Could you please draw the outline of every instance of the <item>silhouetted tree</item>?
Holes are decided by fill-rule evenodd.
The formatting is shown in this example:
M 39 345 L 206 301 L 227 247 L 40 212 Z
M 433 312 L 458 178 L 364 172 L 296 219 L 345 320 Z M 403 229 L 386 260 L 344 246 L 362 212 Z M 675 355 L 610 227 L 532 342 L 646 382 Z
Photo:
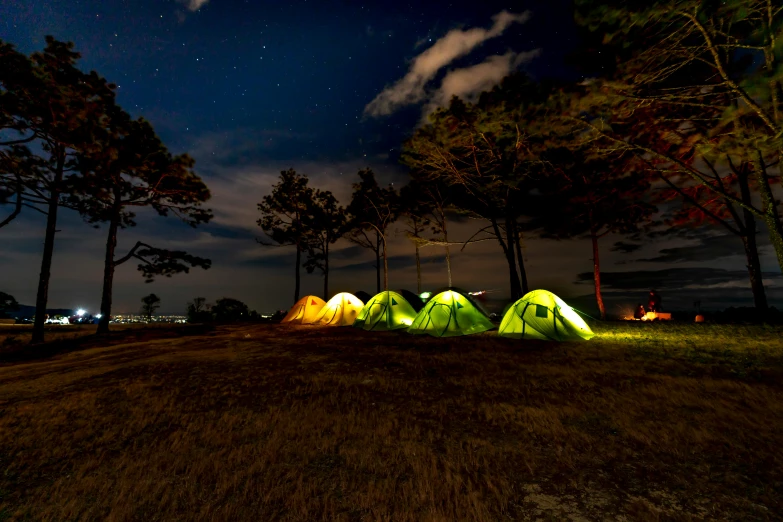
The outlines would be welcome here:
M 9 312 L 15 311 L 19 309 L 19 305 L 15 298 L 9 294 L 0 291 L 0 318 L 6 318 L 9 316 Z
M 665 173 L 662 169 L 654 168 L 669 189 L 659 191 L 662 201 L 679 201 L 682 205 L 673 211 L 667 221 L 672 230 L 678 230 L 683 227 L 696 228 L 711 224 L 716 224 L 741 240 L 746 258 L 746 265 L 755 307 L 759 310 L 767 310 L 768 306 L 761 267 L 757 239 L 758 230 L 756 216 L 747 207 L 739 208 L 725 197 L 716 195 L 699 184 L 692 183 L 690 177 L 684 174 Z M 756 192 L 752 175 L 752 165 L 746 160 L 736 166 L 729 156 L 728 161 L 730 169 L 728 171 L 715 169 L 714 178 L 721 183 L 727 193 L 742 200 L 749 206 L 754 204 L 752 195 Z
M 385 235 L 387 228 L 397 219 L 399 203 L 397 191 L 391 186 L 382 189 L 378 184 L 373 171 L 368 168 L 358 172 L 359 182 L 353 184 L 353 191 L 352 198 L 346 209 L 348 216 L 348 233 L 346 237 L 352 242 L 364 248 L 372 250 L 375 255 L 376 279 L 377 292 L 381 292 L 381 255 L 384 260 L 384 290 L 388 285 L 388 254 L 385 248 Z
M 112 301 L 113 278 L 116 267 L 133 258 L 142 262 L 137 266 L 149 283 L 158 275 L 169 277 L 177 273 L 187 273 L 191 267 L 209 268 L 212 261 L 180 251 L 161 249 L 139 241 L 125 256 L 117 258 L 115 254 L 119 229 L 136 226 L 135 212 L 148 206 L 161 216 L 174 215 L 192 227 L 208 222 L 212 216 L 211 211 L 201 208 L 201 203 L 209 199 L 210 193 L 203 181 L 192 171 L 194 162 L 188 155 L 172 157 L 157 136 L 149 123 L 142 119 L 132 121 L 123 111 L 116 109 L 99 149 L 79 161 L 86 173 L 78 182 L 86 186 L 79 191 L 86 195 L 75 204 L 91 223 L 108 222 L 101 307 L 102 316 L 97 333 L 108 333 Z
M 24 90 L 20 86 L 32 87 L 36 82 L 33 72 L 33 64 L 27 56 L 15 50 L 12 45 L 0 41 L 0 132 L 3 132 L 3 137 L 0 141 L 0 205 L 12 204 L 13 208 L 9 214 L 0 221 L 0 228 L 10 223 L 20 214 L 25 204 L 25 181 L 30 181 L 31 175 L 27 170 L 32 167 L 27 160 L 32 155 L 25 145 L 37 139 L 35 134 L 27 130 L 23 114 L 26 112 L 22 103 Z
M 212 319 L 212 315 L 210 311 L 211 305 L 206 302 L 206 298 L 202 297 L 196 297 L 187 306 L 187 321 L 191 323 L 201 323 L 208 322 Z
M 431 182 L 422 184 L 423 195 L 427 198 L 428 202 L 431 207 L 430 216 L 431 231 L 435 236 L 435 243 L 444 246 L 447 272 L 448 288 L 453 286 L 452 278 L 450 246 L 448 234 L 448 222 L 447 213 L 452 207 L 449 197 L 449 189 L 444 183 Z
M 421 272 L 420 249 L 422 245 L 421 235 L 430 225 L 430 221 L 427 216 L 431 213 L 431 209 L 426 198 L 422 192 L 422 188 L 414 179 L 400 189 L 400 206 L 399 211 L 405 225 L 405 230 L 407 237 L 414 243 L 417 275 L 417 293 L 421 295 Z
M 219 322 L 226 323 L 248 321 L 250 318 L 250 312 L 246 304 L 238 300 L 231 298 L 224 298 L 217 300 L 211 311 L 215 320 Z
M 591 239 L 595 297 L 601 318 L 606 320 L 606 312 L 601 292 L 599 240 L 611 233 L 635 234 L 650 220 L 656 208 L 649 200 L 650 180 L 634 171 L 644 167 L 630 155 L 626 161 L 622 158 L 591 157 L 589 149 L 571 150 L 564 147 L 557 147 L 546 151 L 543 156 L 551 170 L 548 177 L 537 184 L 542 198 L 536 206 L 538 212 L 527 212 L 535 215 L 525 227 L 542 230 L 544 237 L 567 238 L 586 236 Z
M 141 299 L 142 303 L 141 314 L 147 318 L 147 322 L 151 322 L 154 314 L 160 307 L 161 300 L 156 294 L 152 293 Z
M 783 11 L 768 0 L 736 0 L 725 2 L 702 2 L 698 0 L 665 0 L 641 2 L 578 0 L 578 21 L 601 35 L 604 41 L 621 45 L 631 50 L 628 58 L 620 62 L 612 77 L 591 82 L 571 110 L 572 119 L 580 125 L 586 139 L 601 143 L 606 149 L 631 151 L 649 160 L 667 172 L 690 177 L 691 183 L 730 203 L 735 209 L 743 209 L 764 222 L 780 266 L 783 271 L 783 223 L 780 203 L 772 188 L 777 175 L 770 169 L 781 160 L 783 129 L 783 49 L 780 34 L 783 27 Z M 730 159 L 736 166 L 748 161 L 756 197 L 750 203 L 724 185 L 716 171 L 727 168 Z M 645 128 L 638 123 L 647 120 Z
M 345 208 L 339 205 L 336 199 L 330 191 L 316 190 L 312 200 L 312 206 L 306 214 L 304 221 L 304 227 L 306 231 L 307 256 L 304 266 L 309 274 L 316 269 L 320 270 L 324 278 L 324 299 L 327 300 L 329 296 L 329 252 L 330 246 L 343 236 L 345 232 L 346 219 Z
M 11 151 L 0 149 L 0 205 L 13 204 L 13 209 L 0 223 L 1 228 L 12 222 L 21 212 L 25 203 L 24 196 L 25 192 L 24 185 L 24 177 L 21 156 L 24 155 L 13 151 L 16 149 L 21 149 L 21 147 L 10 147 Z
M 17 199 L 22 197 L 22 205 L 35 209 L 46 215 L 46 227 L 36 303 L 36 311 L 32 339 L 33 343 L 42 342 L 44 337 L 44 323 L 59 206 L 65 204 L 64 195 L 71 202 L 79 196 L 72 182 L 81 174 L 77 157 L 94 149 L 97 134 L 106 124 L 108 110 L 114 103 L 114 85 L 108 83 L 94 72 L 84 73 L 75 66 L 80 55 L 72 50 L 73 44 L 60 42 L 47 35 L 45 51 L 31 54 L 28 68 L 7 44 L 0 43 L 1 60 L 6 63 L 8 56 L 16 65 L 9 71 L 0 66 L 0 78 L 2 103 L 0 124 L 17 132 L 19 136 L 10 152 L 5 149 L 6 165 L 0 170 L 14 174 L 16 188 L 21 177 L 24 195 L 14 189 Z M 30 149 L 19 143 L 28 143 L 34 147 Z M 19 165 L 25 165 L 23 170 L 18 170 Z M 8 161 L 8 155 L 16 158 Z
M 301 253 L 307 250 L 307 230 L 304 224 L 309 211 L 314 207 L 313 200 L 313 189 L 308 186 L 308 179 L 306 175 L 301 175 L 292 169 L 281 172 L 280 181 L 272 186 L 272 193 L 263 197 L 262 202 L 257 205 L 262 217 L 256 222 L 273 242 L 257 240 L 261 244 L 267 246 L 294 246 L 296 250 L 294 302 L 298 301 L 300 294 L 300 279 Z
M 401 161 L 423 181 L 430 180 L 452 186 L 454 204 L 464 211 L 490 223 L 479 231 L 498 241 L 508 263 L 511 296 L 514 300 L 529 289 L 520 245 L 521 237 L 517 221 L 524 212 L 529 188 L 526 184 L 530 174 L 540 161 L 532 145 L 536 138 L 531 129 L 537 127 L 542 104 L 546 99 L 547 90 L 518 75 L 507 78 L 491 91 L 482 94 L 477 103 L 468 103 L 454 96 L 448 107 L 439 109 L 430 115 L 428 123 L 419 128 L 404 145 Z

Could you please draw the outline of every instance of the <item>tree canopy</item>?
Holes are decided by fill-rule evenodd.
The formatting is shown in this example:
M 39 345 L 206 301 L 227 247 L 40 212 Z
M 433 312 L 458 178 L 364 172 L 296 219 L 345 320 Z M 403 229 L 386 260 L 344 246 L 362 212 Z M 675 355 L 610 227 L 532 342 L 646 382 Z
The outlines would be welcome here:
M 278 183 L 272 185 L 271 193 L 264 196 L 258 207 L 262 217 L 256 221 L 269 240 L 257 240 L 264 246 L 292 246 L 296 249 L 294 302 L 298 301 L 300 294 L 300 277 L 301 255 L 308 247 L 307 237 L 306 218 L 314 207 L 314 190 L 308 186 L 309 180 L 306 175 L 298 174 L 293 168 L 281 172 Z

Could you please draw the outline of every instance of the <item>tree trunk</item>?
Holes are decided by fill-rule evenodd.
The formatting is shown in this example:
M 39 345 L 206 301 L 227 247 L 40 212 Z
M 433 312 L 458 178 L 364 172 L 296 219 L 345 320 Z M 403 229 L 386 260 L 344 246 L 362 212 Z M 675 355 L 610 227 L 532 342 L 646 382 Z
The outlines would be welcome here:
M 747 209 L 743 207 L 743 213 L 744 223 L 738 223 L 739 230 L 746 232 L 741 237 L 746 255 L 748 272 L 755 306 L 759 310 L 767 311 L 768 306 L 761 269 L 759 255 L 757 245 L 757 228 L 754 214 Z M 741 168 L 738 174 L 738 184 L 740 188 L 742 200 L 748 205 L 752 204 L 750 189 L 747 177 L 747 171 Z
M 121 197 L 115 190 L 115 199 L 113 207 L 113 212 L 109 226 L 109 230 L 106 245 L 103 285 L 100 309 L 101 316 L 96 334 L 104 334 L 109 332 L 109 324 L 111 313 L 113 285 L 113 277 L 115 269 L 114 257 L 117 241 L 117 234 L 120 218 L 121 204 L 122 206 Z
M 386 240 L 384 235 L 383 240 L 383 249 L 384 271 L 384 291 L 388 291 L 388 266 L 387 245 Z
M 58 155 L 54 179 L 51 186 L 48 207 L 47 220 L 40 274 L 36 300 L 36 311 L 31 343 L 40 343 L 44 341 L 44 328 L 53 253 L 56 227 L 60 185 L 62 181 L 65 158 L 64 151 L 58 148 Z
M 594 276 L 595 296 L 601 319 L 606 321 L 606 312 L 601 292 L 600 271 L 600 262 L 597 230 L 591 229 L 591 236 L 593 256 L 594 272 Z
M 421 286 L 421 273 L 420 252 L 420 248 L 418 243 L 415 243 L 415 254 L 417 274 L 417 293 L 420 294 L 422 293 Z
M 515 223 L 510 218 L 506 218 L 506 242 L 508 246 L 507 250 L 508 250 L 507 258 L 509 266 L 510 274 L 514 273 L 511 281 L 512 301 L 515 301 L 523 296 L 522 289 L 518 275 L 517 268 L 516 254 L 513 246 L 516 240 L 515 236 L 516 234 L 513 223 Z
M 296 257 L 295 280 L 295 297 L 294 302 L 298 301 L 300 297 L 300 276 L 301 254 L 301 249 L 298 243 L 296 246 Z
M 502 233 L 495 219 L 490 220 L 496 237 L 503 250 L 509 268 L 510 286 L 510 292 L 512 301 L 515 301 L 520 298 L 520 285 L 514 258 L 513 247 L 507 246 L 503 239 Z
M 445 215 L 441 212 L 443 234 L 445 245 L 446 261 L 447 265 L 448 285 L 449 289 L 453 286 L 452 281 L 451 260 L 450 255 L 450 247 L 448 243 L 448 239 L 447 226 Z
M 516 228 L 516 223 L 514 223 L 515 230 L 514 234 L 515 240 L 515 244 L 516 252 L 518 260 L 519 270 L 521 279 L 522 295 L 526 294 L 530 291 L 529 288 L 524 261 L 521 249 L 521 240 L 519 232 Z
M 376 247 L 375 251 L 376 255 L 376 293 L 380 293 L 381 285 L 381 277 L 380 248 L 380 235 L 378 231 L 376 231 Z
M 327 239 L 324 249 L 324 291 L 323 289 L 324 295 L 324 300 L 328 302 L 329 270 L 329 242 Z
M 509 270 L 510 286 L 511 300 L 515 301 L 522 297 L 515 259 L 515 255 L 513 249 L 509 248 L 506 256 Z
M 771 210 L 772 204 L 765 204 L 766 210 L 765 223 L 769 232 L 770 243 L 772 243 L 780 269 L 783 271 L 783 227 L 780 222 L 773 214 Z
M 749 278 L 754 300 L 754 306 L 760 311 L 766 311 L 768 307 L 765 290 L 763 283 L 759 257 L 756 241 L 755 233 L 751 234 L 749 234 L 741 237 L 745 251 L 747 260 L 747 266 Z
M 781 271 L 783 271 L 783 224 L 778 213 L 777 206 L 769 181 L 764 161 L 760 151 L 757 150 L 754 162 L 754 168 L 759 187 L 765 223 L 767 225 L 770 241 L 774 248 Z

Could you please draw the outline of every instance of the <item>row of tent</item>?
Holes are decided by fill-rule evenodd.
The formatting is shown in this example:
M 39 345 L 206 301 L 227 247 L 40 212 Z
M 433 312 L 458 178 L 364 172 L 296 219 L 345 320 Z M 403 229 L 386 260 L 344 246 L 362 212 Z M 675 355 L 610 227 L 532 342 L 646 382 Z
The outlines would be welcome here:
M 369 331 L 405 330 L 411 334 L 427 334 L 438 337 L 466 335 L 484 332 L 496 328 L 484 309 L 466 293 L 453 289 L 449 289 L 438 293 L 424 304 L 414 293 L 416 307 L 399 292 L 383 291 L 370 298 L 366 305 L 351 293 L 339 293 L 326 302 L 316 296 L 305 296 L 296 303 L 282 321 L 283 323 L 334 326 L 352 326 Z M 501 336 L 519 339 L 534 339 L 560 341 L 590 339 L 594 333 L 576 311 L 554 294 L 545 290 L 535 290 L 527 294 L 506 309 L 498 329 Z

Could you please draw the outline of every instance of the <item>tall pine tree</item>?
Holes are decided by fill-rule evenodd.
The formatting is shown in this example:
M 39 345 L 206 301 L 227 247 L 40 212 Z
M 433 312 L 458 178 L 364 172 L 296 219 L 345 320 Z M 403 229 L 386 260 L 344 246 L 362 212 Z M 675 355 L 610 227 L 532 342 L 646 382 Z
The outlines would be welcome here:
M 299 174 L 292 168 L 281 173 L 279 182 L 273 185 L 271 193 L 263 197 L 262 202 L 257 205 L 262 216 L 257 222 L 271 242 L 267 240 L 258 240 L 262 245 L 283 247 L 288 246 L 293 246 L 296 252 L 295 265 L 295 279 L 294 302 L 298 301 L 300 296 L 300 283 L 301 279 L 300 268 L 302 264 L 302 253 L 307 251 L 308 245 L 308 231 L 306 227 L 307 218 L 314 206 L 314 190 L 307 185 L 309 181 L 306 175 Z

